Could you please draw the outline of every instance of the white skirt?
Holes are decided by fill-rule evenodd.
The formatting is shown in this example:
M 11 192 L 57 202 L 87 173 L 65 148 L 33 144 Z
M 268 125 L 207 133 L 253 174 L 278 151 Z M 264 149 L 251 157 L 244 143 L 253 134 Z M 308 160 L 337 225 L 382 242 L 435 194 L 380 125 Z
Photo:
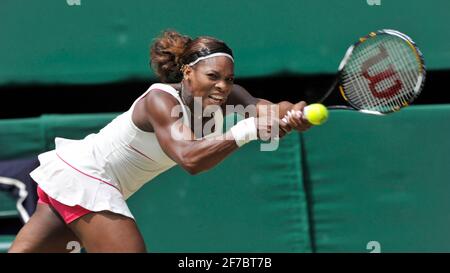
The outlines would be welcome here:
M 134 219 L 119 189 L 113 185 L 91 174 L 79 169 L 75 166 L 64 160 L 57 152 L 59 146 L 77 141 L 58 138 L 55 142 L 57 143 L 56 149 L 39 155 L 40 166 L 31 172 L 30 175 L 37 183 L 41 189 L 51 197 L 63 204 L 70 206 L 74 206 L 78 205 L 88 210 L 96 212 L 101 211 L 110 211 Z

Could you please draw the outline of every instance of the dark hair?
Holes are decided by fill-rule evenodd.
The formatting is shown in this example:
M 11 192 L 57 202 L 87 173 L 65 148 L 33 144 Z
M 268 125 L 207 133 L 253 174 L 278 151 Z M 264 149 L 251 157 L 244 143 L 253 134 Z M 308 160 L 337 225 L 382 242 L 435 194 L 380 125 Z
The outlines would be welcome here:
M 222 41 L 212 37 L 205 36 L 201 36 L 193 40 L 189 37 L 172 30 L 166 30 L 153 43 L 150 50 L 151 66 L 162 82 L 167 83 L 181 81 L 183 76 L 181 69 L 183 65 L 187 64 L 201 57 L 220 52 L 229 54 L 233 56 L 232 50 Z

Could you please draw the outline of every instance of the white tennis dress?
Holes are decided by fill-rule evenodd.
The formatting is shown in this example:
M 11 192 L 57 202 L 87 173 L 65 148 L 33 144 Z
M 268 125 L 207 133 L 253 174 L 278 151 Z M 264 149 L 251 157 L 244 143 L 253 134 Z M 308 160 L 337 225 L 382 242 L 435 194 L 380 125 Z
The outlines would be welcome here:
M 89 135 L 81 140 L 73 140 L 55 137 L 55 150 L 49 151 L 39 155 L 40 166 L 29 174 L 49 196 L 66 205 L 71 206 L 78 205 L 92 211 L 108 210 L 134 219 L 125 201 L 134 193 L 146 183 L 161 173 L 176 165 L 162 150 L 154 133 L 142 131 L 132 122 L 132 112 L 137 102 L 149 92 L 166 92 L 174 96 L 181 105 L 183 113 L 183 123 L 190 128 L 190 110 L 183 103 L 177 90 L 166 84 L 157 83 L 150 86 L 150 88 L 135 101 L 129 110 L 117 117 L 97 133 Z M 207 137 L 223 134 L 223 114 L 221 108 L 214 113 L 215 131 Z

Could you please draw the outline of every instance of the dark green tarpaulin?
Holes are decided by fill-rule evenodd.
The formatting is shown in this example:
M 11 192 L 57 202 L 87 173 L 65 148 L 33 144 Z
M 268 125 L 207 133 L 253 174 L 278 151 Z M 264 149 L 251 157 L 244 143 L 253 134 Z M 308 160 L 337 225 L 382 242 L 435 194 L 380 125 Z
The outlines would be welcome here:
M 328 123 L 302 134 L 293 133 L 281 141 L 279 149 L 273 152 L 260 152 L 260 142 L 250 143 L 237 151 L 212 170 L 192 177 L 179 167 L 175 167 L 147 184 L 128 201 L 151 252 L 370 252 L 366 248 L 370 241 L 378 241 L 382 252 L 450 252 L 450 172 L 448 167 L 450 160 L 450 105 L 430 106 L 413 106 L 394 114 L 381 117 L 346 111 L 331 111 Z M 53 137 L 80 138 L 98 130 L 117 115 L 112 113 L 87 115 L 55 115 L 32 119 L 0 121 L 0 158 L 7 159 L 32 155 L 53 147 Z
M 292 1 L 254 0 L 209 1 L 203 0 L 188 1 L 110 0 L 80 0 L 81 6 L 69 6 L 65 0 L 42 1 L 2 0 L 0 12 L 0 84 L 17 83 L 101 83 L 138 78 L 147 79 L 155 77 L 149 68 L 149 44 L 163 29 L 172 28 L 191 36 L 208 35 L 223 39 L 235 50 L 236 77 L 251 77 L 290 73 L 334 73 L 348 46 L 360 37 L 378 29 L 387 28 L 397 29 L 411 36 L 418 44 L 424 53 L 429 69 L 450 69 L 450 29 L 448 25 L 450 2 L 446 0 L 411 0 L 381 1 L 381 6 L 369 6 L 366 0 L 329 0 L 325 1 L 307 0 Z
M 415 106 L 395 114 L 383 117 L 356 114 L 348 111 L 333 112 L 329 123 L 320 128 L 316 128 L 303 135 L 304 158 L 308 171 L 307 182 L 312 190 L 312 201 L 315 242 L 318 251 L 365 252 L 368 241 L 378 241 L 381 245 L 381 251 L 401 252 L 405 251 L 430 252 L 450 251 L 450 236 L 448 232 L 450 228 L 450 105 L 440 106 Z

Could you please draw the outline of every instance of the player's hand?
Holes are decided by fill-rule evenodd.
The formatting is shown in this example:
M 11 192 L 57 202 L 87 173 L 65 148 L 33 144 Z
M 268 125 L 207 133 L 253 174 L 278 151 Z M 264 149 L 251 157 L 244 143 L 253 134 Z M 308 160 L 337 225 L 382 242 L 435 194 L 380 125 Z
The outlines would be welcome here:
M 300 132 L 303 132 L 307 130 L 312 126 L 304 116 L 303 114 L 303 110 L 306 105 L 307 105 L 306 102 L 302 101 L 293 106 L 291 110 L 287 112 L 287 113 L 284 118 L 287 122 L 284 122 L 292 129 L 294 129 Z
M 286 122 L 281 119 L 279 121 L 279 131 L 280 138 L 281 138 L 288 134 L 292 131 L 292 127 Z
M 293 129 L 284 122 L 279 119 L 278 114 L 274 111 L 269 111 L 265 112 L 263 111 L 259 113 L 259 116 L 255 120 L 256 125 L 258 132 L 258 138 L 264 141 L 267 141 L 276 138 L 282 138 Z

